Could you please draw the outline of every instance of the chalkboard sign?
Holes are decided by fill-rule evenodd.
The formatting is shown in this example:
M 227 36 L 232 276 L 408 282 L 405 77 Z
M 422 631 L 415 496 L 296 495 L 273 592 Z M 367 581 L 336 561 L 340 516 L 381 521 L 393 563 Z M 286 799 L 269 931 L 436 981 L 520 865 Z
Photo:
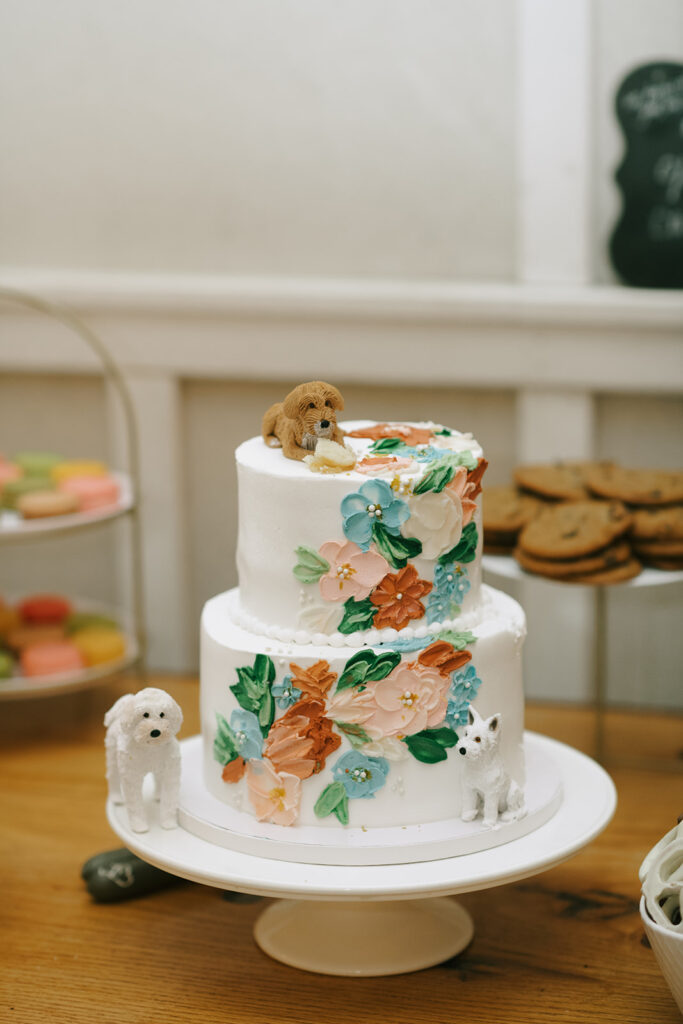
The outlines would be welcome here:
M 659 62 L 638 67 L 625 78 L 616 95 L 616 113 L 625 136 L 626 148 L 624 158 L 615 175 L 623 200 L 622 212 L 610 241 L 610 255 L 615 270 L 624 282 L 634 286 L 658 288 L 683 288 L 683 63 Z

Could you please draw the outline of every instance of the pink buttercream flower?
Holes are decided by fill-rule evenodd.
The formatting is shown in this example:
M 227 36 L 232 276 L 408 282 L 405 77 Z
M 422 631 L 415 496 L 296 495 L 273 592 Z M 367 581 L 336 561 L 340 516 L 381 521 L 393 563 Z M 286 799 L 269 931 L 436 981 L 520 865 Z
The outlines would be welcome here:
M 435 727 L 443 722 L 447 713 L 450 676 L 444 676 L 434 667 L 413 662 L 399 664 L 387 678 L 362 691 L 348 688 L 336 694 L 327 706 L 327 713 L 333 720 L 358 724 L 362 727 L 372 740 L 410 735 Z
M 456 469 L 454 477 L 446 487 L 445 492 L 456 505 L 460 505 L 462 509 L 462 529 L 472 521 L 476 508 L 476 503 L 474 499 L 481 490 L 477 480 L 472 482 L 471 476 L 465 467 L 461 466 Z
M 381 475 L 387 473 L 399 473 L 400 471 L 409 469 L 412 464 L 412 459 L 398 456 L 368 456 L 356 464 L 356 471 L 370 476 Z
M 368 597 L 373 588 L 380 582 L 389 571 L 389 564 L 380 554 L 373 550 L 363 551 L 355 543 L 348 541 L 343 543 L 331 541 L 323 544 L 319 551 L 320 555 L 330 563 L 330 570 L 319 579 L 320 593 L 324 600 L 332 602 L 346 601 L 350 598 L 361 600 Z
M 249 797 L 255 812 L 257 820 L 285 826 L 293 824 L 297 820 L 301 796 L 301 780 L 295 776 L 284 772 L 278 774 L 267 760 L 251 759 L 246 768 L 246 779 Z

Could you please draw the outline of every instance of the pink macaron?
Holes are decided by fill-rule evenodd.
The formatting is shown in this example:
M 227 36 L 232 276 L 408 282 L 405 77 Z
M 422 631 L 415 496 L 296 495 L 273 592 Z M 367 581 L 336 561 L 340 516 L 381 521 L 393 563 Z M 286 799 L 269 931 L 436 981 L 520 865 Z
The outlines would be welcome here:
M 76 495 L 79 500 L 79 510 L 83 512 L 101 508 L 115 504 L 119 497 L 120 489 L 118 481 L 113 476 L 75 476 L 62 480 L 58 486 L 59 490 Z
M 85 666 L 84 660 L 80 652 L 74 643 L 68 640 L 40 643 L 30 646 L 21 651 L 20 659 L 21 669 L 24 676 L 45 676 L 82 670 Z

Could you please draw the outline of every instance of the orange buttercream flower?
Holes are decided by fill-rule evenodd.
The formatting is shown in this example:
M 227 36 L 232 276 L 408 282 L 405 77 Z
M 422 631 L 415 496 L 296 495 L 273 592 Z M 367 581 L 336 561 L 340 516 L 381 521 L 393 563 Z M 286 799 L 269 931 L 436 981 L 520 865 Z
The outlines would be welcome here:
M 341 745 L 341 736 L 332 732 L 332 721 L 325 717 L 325 705 L 318 700 L 302 700 L 295 704 L 279 719 L 272 725 L 264 744 L 263 753 L 277 772 L 290 774 L 304 780 L 324 767 L 326 758 Z
M 245 773 L 246 763 L 244 759 L 239 756 L 225 765 L 222 771 L 222 778 L 225 783 L 235 783 L 239 782 Z
M 373 624 L 376 628 L 391 627 L 400 630 L 409 624 L 409 620 L 423 618 L 426 609 L 419 599 L 432 591 L 432 583 L 419 578 L 415 566 L 408 564 L 396 574 L 387 574 L 370 596 L 370 601 L 377 606 L 378 610 L 373 619 Z
M 421 651 L 417 659 L 419 664 L 437 668 L 441 675 L 448 676 L 471 660 L 472 655 L 468 650 L 456 651 L 453 645 L 445 641 L 435 641 Z
M 416 427 L 408 424 L 400 424 L 378 423 L 373 426 L 346 432 L 347 436 L 377 440 L 392 437 L 399 437 L 409 447 L 421 444 L 427 444 L 435 435 L 433 429 Z
M 321 660 L 306 669 L 290 662 L 290 669 L 292 673 L 292 684 L 300 690 L 306 696 L 318 700 L 324 700 L 325 695 L 337 678 L 337 673 L 332 672 L 327 661 Z

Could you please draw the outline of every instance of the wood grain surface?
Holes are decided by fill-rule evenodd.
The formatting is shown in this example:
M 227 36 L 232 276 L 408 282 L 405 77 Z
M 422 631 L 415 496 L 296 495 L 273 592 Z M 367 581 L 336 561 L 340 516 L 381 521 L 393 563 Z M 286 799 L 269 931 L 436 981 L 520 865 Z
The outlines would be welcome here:
M 609 713 L 606 736 L 616 751 L 633 744 L 662 761 L 662 768 L 619 767 L 612 772 L 620 797 L 615 819 L 598 839 L 564 864 L 523 882 L 457 897 L 475 918 L 475 937 L 469 948 L 451 961 L 423 972 L 386 978 L 350 979 L 309 975 L 268 959 L 254 944 L 251 926 L 266 903 L 229 903 L 217 889 L 184 882 L 146 897 L 117 904 L 95 904 L 80 877 L 80 867 L 93 854 L 121 846 L 106 822 L 102 716 L 117 696 L 138 684 L 122 681 L 84 694 L 5 704 L 0 708 L 0 753 L 3 889 L 0 905 L 0 1021 L 22 1024 L 138 1024 L 189 1022 L 232 1024 L 405 1024 L 455 1022 L 561 1022 L 667 1024 L 681 1019 L 650 949 L 645 944 L 638 909 L 638 868 L 643 856 L 683 811 L 683 776 L 667 768 L 682 754 L 683 722 L 679 716 Z M 526 726 L 590 752 L 595 729 L 592 712 L 583 709 L 530 706 Z M 197 680 L 158 678 L 149 681 L 170 691 L 185 710 L 184 736 L 198 731 Z

